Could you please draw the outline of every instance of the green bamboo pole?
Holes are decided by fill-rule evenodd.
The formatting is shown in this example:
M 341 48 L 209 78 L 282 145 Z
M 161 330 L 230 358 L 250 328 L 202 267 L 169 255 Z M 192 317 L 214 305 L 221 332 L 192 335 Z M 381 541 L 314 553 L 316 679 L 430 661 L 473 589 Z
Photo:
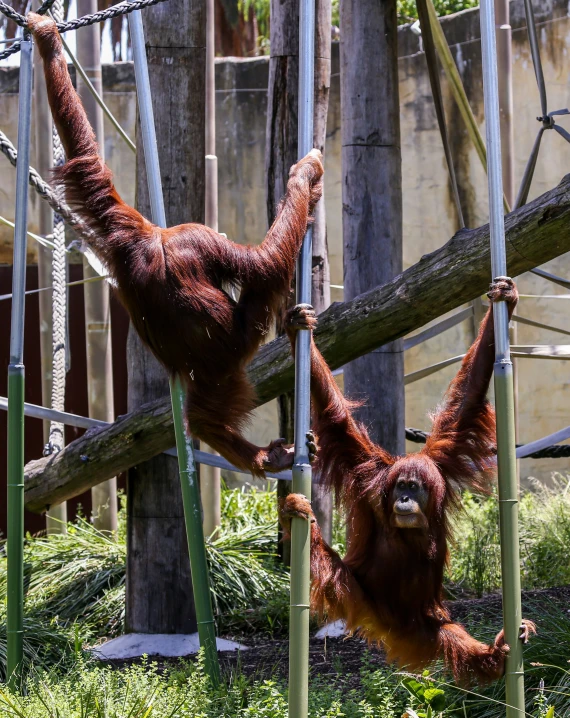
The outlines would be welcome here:
M 24 489 L 23 478 L 24 456 L 24 404 L 25 372 L 24 365 L 10 363 L 8 370 L 8 474 L 7 499 L 7 666 L 8 685 L 13 690 L 18 690 L 20 683 L 20 668 L 23 656 L 23 544 L 24 522 Z
M 189 553 L 192 572 L 193 590 L 200 645 L 204 649 L 206 669 L 212 683 L 216 686 L 220 683 L 220 672 L 217 652 L 215 626 L 212 608 L 210 586 L 200 502 L 200 490 L 191 440 L 185 430 L 183 412 L 185 396 L 179 379 L 174 379 L 170 384 L 173 416 L 181 484 Z
M 289 718 L 306 718 L 308 711 L 310 582 L 310 523 L 305 519 L 293 518 L 291 528 L 290 643 L 289 666 Z M 295 359 L 295 415 L 294 419 L 295 449 L 292 485 L 293 493 L 304 494 L 310 501 L 311 495 L 312 474 L 306 443 L 306 436 L 310 426 L 310 331 L 300 331 L 297 336 Z M 315 0 L 300 0 L 299 13 L 299 97 L 298 152 L 301 159 L 313 148 Z M 298 303 L 310 303 L 312 290 L 312 226 L 308 227 L 297 263 L 296 288 L 296 299 Z
M 497 424 L 497 445 L 503 603 L 505 638 L 510 648 L 506 661 L 506 718 L 520 718 L 525 712 L 523 650 L 519 635 L 522 621 L 518 521 L 518 490 L 515 433 L 515 419 L 513 369 L 510 352 L 508 307 L 504 301 L 494 304 L 493 314 L 495 337 L 494 383 Z M 492 0 L 482 0 L 480 10 L 484 100 L 488 159 L 488 182 L 492 277 L 506 276 L 507 270 L 504 227 L 499 98 L 494 6 Z
M 484 141 L 472 111 L 459 73 L 443 31 L 432 0 L 427 0 L 427 8 L 435 46 L 439 58 L 449 83 L 451 91 L 465 124 L 468 133 L 485 171 L 487 172 L 487 153 Z M 510 206 L 505 196 L 503 196 L 504 209 L 506 213 L 510 212 Z
M 216 687 L 220 682 L 220 674 L 204 537 L 200 501 L 200 494 L 192 444 L 184 428 L 184 391 L 178 378 L 170 381 L 171 398 L 187 536 L 193 587 L 193 591 L 200 644 L 205 652 L 205 668 L 212 684 Z M 129 15 L 129 27 L 133 51 L 135 72 L 145 162 L 147 171 L 152 220 L 160 227 L 166 227 L 166 217 L 161 182 L 159 161 L 145 47 L 143 24 L 140 10 Z
M 23 578 L 24 500 L 24 404 L 25 370 L 23 359 L 28 205 L 28 188 L 32 95 L 33 61 L 33 45 L 28 36 L 21 44 L 19 95 L 18 152 L 14 241 L 13 280 L 10 349 L 10 361 L 8 369 L 8 424 L 7 535 L 7 675 L 9 687 L 13 690 L 19 689 L 21 681 L 21 667 L 23 656 L 23 605 L 24 599 Z
M 498 470 L 499 482 L 499 508 L 504 628 L 506 640 L 510 648 L 507 660 L 505 677 L 506 685 L 507 718 L 520 718 L 525 713 L 523 646 L 519 637 L 522 618 L 519 543 L 518 516 L 518 479 L 515 436 L 515 416 L 513 366 L 511 361 L 500 360 L 494 364 L 494 386 L 495 392 Z

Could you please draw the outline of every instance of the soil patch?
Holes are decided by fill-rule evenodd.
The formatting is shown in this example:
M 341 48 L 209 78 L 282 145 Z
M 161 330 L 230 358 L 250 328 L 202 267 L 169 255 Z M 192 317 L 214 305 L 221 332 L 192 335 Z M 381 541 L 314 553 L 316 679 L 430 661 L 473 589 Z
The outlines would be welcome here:
M 329 682 L 340 681 L 347 690 L 360 687 L 360 672 L 364 661 L 371 667 L 384 665 L 383 651 L 356 637 L 317 639 L 311 636 L 309 650 L 310 669 L 312 677 L 320 677 Z M 261 679 L 277 678 L 286 680 L 288 671 L 288 637 L 246 636 L 233 635 L 223 637 L 238 641 L 248 646 L 249 650 L 239 653 L 220 653 L 221 668 L 226 675 L 239 671 L 246 676 Z M 487 627 L 490 638 L 501 628 L 502 600 L 500 594 L 491 594 L 479 599 L 460 600 L 447 603 L 453 619 L 462 623 Z M 557 588 L 523 592 L 523 616 L 537 620 L 540 629 L 541 608 L 547 603 L 566 614 L 570 611 L 570 585 Z M 163 669 L 177 664 L 180 659 L 159 658 L 152 656 L 151 661 L 157 663 Z M 112 661 L 107 663 L 118 668 L 141 661 L 134 659 L 126 661 Z

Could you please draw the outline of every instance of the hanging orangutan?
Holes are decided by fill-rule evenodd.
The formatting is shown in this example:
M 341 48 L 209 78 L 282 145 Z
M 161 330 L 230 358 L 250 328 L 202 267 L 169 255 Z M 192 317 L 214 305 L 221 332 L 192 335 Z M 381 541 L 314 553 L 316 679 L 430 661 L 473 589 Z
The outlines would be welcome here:
M 31 13 L 27 17 L 28 27 L 35 37 L 42 60 L 51 110 L 66 153 L 67 163 L 53 172 L 57 183 L 64 189 L 66 201 L 96 235 L 93 249 L 107 267 L 118 288 L 118 294 L 138 334 L 172 376 L 181 378 L 187 393 L 186 419 L 189 431 L 238 467 L 263 476 L 265 471 L 279 471 L 292 465 L 293 451 L 281 438 L 264 447 L 254 446 L 240 433 L 254 405 L 254 393 L 244 369 L 267 333 L 284 296 L 289 292 L 296 259 L 312 212 L 321 195 L 323 170 L 320 151 L 314 150 L 292 168 L 286 194 L 274 222 L 260 247 L 240 246 L 202 224 L 187 224 L 165 229 L 158 228 L 121 200 L 113 184 L 112 174 L 99 155 L 96 140 L 80 100 L 73 88 L 56 25 L 50 18 Z M 242 291 L 236 302 L 224 289 L 224 285 L 238 285 Z
M 508 278 L 500 277 L 492 284 L 488 296 L 492 302 L 477 335 L 433 420 L 433 429 L 422 451 L 404 456 L 393 456 L 371 441 L 364 426 L 354 421 L 351 403 L 342 394 L 317 347 L 311 342 L 311 386 L 314 428 L 318 439 L 316 473 L 335 493 L 346 513 L 349 539 L 347 553 L 343 560 L 324 541 L 308 500 L 300 494 L 290 494 L 281 505 L 280 518 L 287 534 L 292 516 L 311 520 L 311 607 L 322 617 L 345 620 L 348 630 L 384 646 L 388 660 L 417 671 L 441 657 L 458 682 L 491 681 L 503 675 L 508 648 L 502 630 L 490 646 L 473 639 L 461 625 L 453 622 L 442 600 L 442 585 L 450 535 L 449 514 L 459 506 L 461 488 L 487 492 L 496 466 L 495 414 L 486 396 L 493 370 L 494 356 L 493 303 L 507 301 L 510 317 L 519 298 L 515 284 Z M 313 329 L 317 321 L 310 305 L 299 305 L 288 312 L 288 332 L 294 353 L 297 330 Z M 527 620 L 522 621 L 520 638 L 526 643 L 535 626 Z

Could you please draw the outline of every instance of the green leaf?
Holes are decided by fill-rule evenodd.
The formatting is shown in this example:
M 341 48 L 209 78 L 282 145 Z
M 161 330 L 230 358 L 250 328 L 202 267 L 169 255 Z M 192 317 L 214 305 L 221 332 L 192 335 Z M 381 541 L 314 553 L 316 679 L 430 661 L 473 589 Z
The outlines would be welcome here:
M 427 688 L 424 692 L 424 698 L 426 702 L 430 705 L 437 711 L 441 711 L 445 706 L 445 693 L 442 689 L 436 688 Z
M 411 677 L 406 677 L 408 678 L 404 678 L 402 682 L 406 689 L 415 697 L 422 701 L 424 697 L 425 688 L 422 683 Z

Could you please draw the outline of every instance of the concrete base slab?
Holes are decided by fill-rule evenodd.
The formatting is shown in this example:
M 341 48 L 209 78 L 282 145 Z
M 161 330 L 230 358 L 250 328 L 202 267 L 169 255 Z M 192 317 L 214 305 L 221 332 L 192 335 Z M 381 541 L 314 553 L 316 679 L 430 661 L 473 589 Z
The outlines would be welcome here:
M 147 634 L 131 633 L 118 637 L 92 649 L 93 655 L 102 660 L 116 660 L 136 658 L 144 655 L 168 657 L 182 657 L 197 654 L 200 648 L 198 633 L 190 634 Z M 217 651 L 236 651 L 247 650 L 247 647 L 236 642 L 217 638 Z
M 346 625 L 343 620 L 338 620 L 327 624 L 320 629 L 314 636 L 319 639 L 324 639 L 328 637 L 334 638 L 341 637 L 347 635 Z

